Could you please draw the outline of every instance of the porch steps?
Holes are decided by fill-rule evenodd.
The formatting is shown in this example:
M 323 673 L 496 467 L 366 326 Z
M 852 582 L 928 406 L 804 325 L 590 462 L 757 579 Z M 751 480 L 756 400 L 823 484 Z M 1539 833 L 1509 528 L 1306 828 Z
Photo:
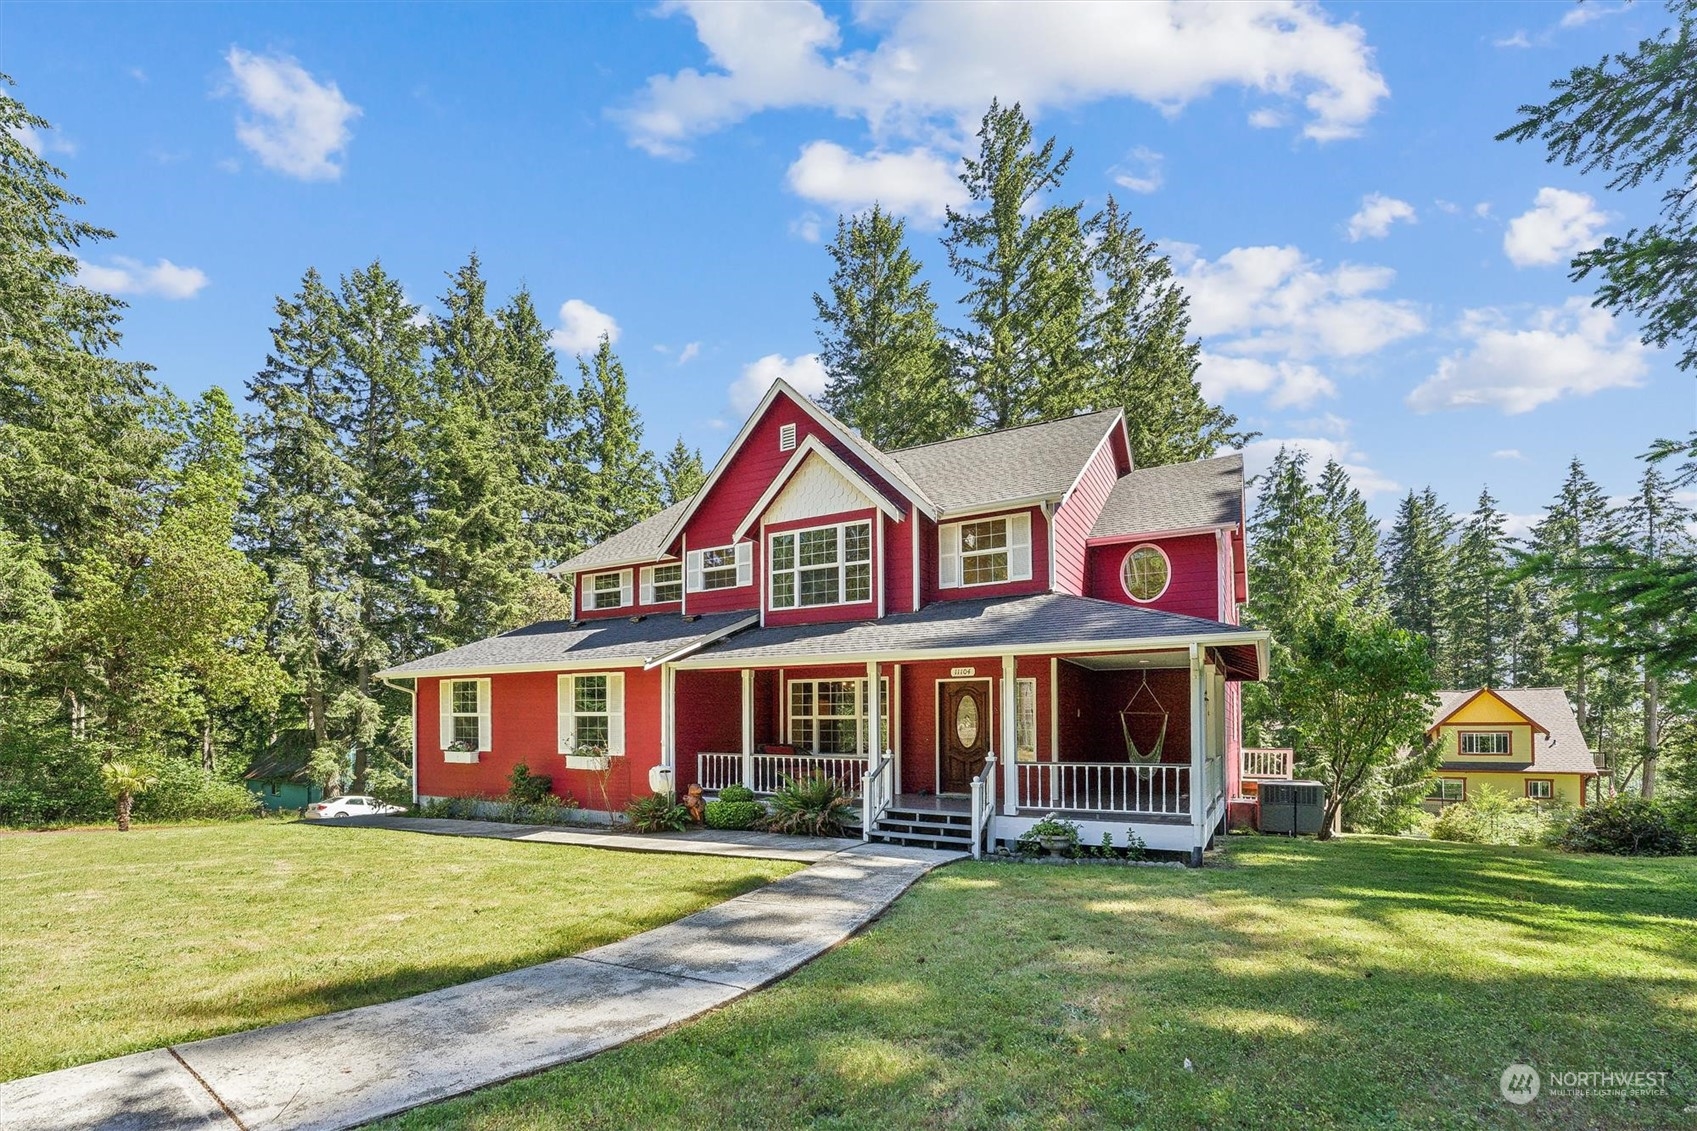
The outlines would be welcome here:
M 971 851 L 971 818 L 969 813 L 926 809 L 909 809 L 896 806 L 889 809 L 874 824 L 869 836 L 872 841 L 948 850 Z

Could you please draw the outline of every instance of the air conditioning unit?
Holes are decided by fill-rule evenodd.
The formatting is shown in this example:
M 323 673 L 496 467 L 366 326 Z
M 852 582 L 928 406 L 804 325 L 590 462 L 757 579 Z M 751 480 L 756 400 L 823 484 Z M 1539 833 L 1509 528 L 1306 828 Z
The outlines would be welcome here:
M 1261 781 L 1258 793 L 1258 830 L 1263 833 L 1294 835 L 1313 835 L 1320 831 L 1324 818 L 1326 795 L 1324 783 L 1309 780 Z

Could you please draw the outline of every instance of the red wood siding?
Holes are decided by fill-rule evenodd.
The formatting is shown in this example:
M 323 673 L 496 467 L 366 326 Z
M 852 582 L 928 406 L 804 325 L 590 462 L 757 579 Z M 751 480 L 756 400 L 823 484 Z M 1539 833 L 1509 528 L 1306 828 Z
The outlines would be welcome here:
M 1118 479 L 1129 469 L 1129 459 L 1122 453 L 1123 428 L 1116 428 L 1114 433 L 1093 455 L 1082 472 L 1079 484 L 1054 515 L 1054 586 L 1057 591 L 1079 595 L 1087 594 L 1087 540 L 1104 504 Z
M 913 586 L 913 533 L 916 527 L 916 511 L 910 507 L 906 519 L 898 523 L 887 516 L 882 516 L 880 530 L 886 613 L 914 611 Z
M 557 672 L 500 673 L 490 676 L 491 746 L 475 764 L 444 763 L 439 744 L 438 705 L 439 679 L 420 679 L 417 693 L 418 791 L 422 796 L 498 798 L 505 794 L 512 769 L 522 761 L 535 773 L 550 775 L 554 794 L 573 797 L 584 808 L 600 810 L 603 805 L 595 773 L 566 770 L 558 749 Z M 648 770 L 660 763 L 660 672 L 625 668 L 625 728 L 626 756 L 617 760 L 608 792 L 613 808 L 622 809 L 632 797 L 648 793 Z
M 1120 714 L 1142 680 L 1142 673 L 1130 671 L 1090 671 L 1062 660 L 1059 665 L 1058 682 L 1060 749 L 1062 761 L 1128 762 Z M 1188 671 L 1163 669 L 1148 673 L 1151 690 L 1169 715 L 1163 746 L 1162 762 L 1187 763 L 1190 756 L 1190 696 Z M 1148 750 L 1160 731 L 1159 719 L 1133 719 L 1130 730 L 1140 749 Z M 1153 709 L 1146 696 L 1138 695 L 1138 710 Z
M 1158 538 L 1090 547 L 1089 554 L 1090 596 L 1124 604 L 1137 604 L 1125 592 L 1120 578 L 1124 559 L 1137 545 L 1156 544 L 1168 555 L 1172 577 L 1165 592 L 1147 606 L 1167 611 L 1214 620 L 1219 619 L 1220 605 L 1219 545 L 1213 533 L 1172 538 Z
M 680 784 L 695 779 L 697 752 L 737 752 L 741 751 L 741 677 L 738 671 L 710 671 L 680 670 L 675 675 L 675 752 Z
M 878 588 L 883 582 L 886 567 L 882 550 L 880 512 L 872 508 L 861 509 L 774 524 L 765 528 L 767 543 L 760 547 L 762 552 L 769 552 L 769 539 L 773 534 L 834 524 L 868 520 L 875 524 L 873 555 L 872 599 L 866 602 L 779 610 L 767 607 L 764 612 L 764 623 L 773 626 L 869 620 L 878 616 Z M 761 592 L 762 604 L 770 601 L 769 588 Z M 760 585 L 766 585 L 768 578 L 759 575 Z
M 900 793 L 934 792 L 937 784 L 937 680 L 950 678 L 951 670 L 958 667 L 974 667 L 977 677 L 991 677 L 991 703 L 992 747 L 1000 751 L 1001 719 L 1000 683 L 1001 661 L 999 657 L 902 664 L 900 707 L 902 712 L 901 737 Z
M 974 515 L 961 521 L 975 521 L 1010 514 L 1030 514 L 1032 576 L 1030 580 L 995 584 L 942 588 L 936 585 L 940 554 L 940 543 L 934 524 L 928 527 L 926 544 L 922 547 L 922 559 L 929 559 L 930 588 L 927 600 L 963 600 L 1026 595 L 1045 592 L 1049 590 L 1048 525 L 1040 506 Z

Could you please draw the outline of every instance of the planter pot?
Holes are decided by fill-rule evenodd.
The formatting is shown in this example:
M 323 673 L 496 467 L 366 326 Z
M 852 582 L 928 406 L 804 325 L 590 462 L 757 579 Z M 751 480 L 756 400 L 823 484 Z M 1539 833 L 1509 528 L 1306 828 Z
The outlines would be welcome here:
M 1037 839 L 1048 854 L 1059 856 L 1073 846 L 1074 842 L 1072 838 L 1065 836 L 1042 836 Z

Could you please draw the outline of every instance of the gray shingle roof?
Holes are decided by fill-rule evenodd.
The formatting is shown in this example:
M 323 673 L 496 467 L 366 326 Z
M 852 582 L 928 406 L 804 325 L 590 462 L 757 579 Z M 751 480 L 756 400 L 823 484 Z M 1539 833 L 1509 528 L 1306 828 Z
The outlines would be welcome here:
M 878 621 L 750 628 L 718 642 L 696 654 L 702 664 L 724 662 L 770 662 L 784 658 L 891 655 L 933 650 L 970 649 L 992 654 L 1002 649 L 1048 645 L 1198 637 L 1247 635 L 1250 630 L 1224 623 L 1071 595 L 1048 593 L 1034 596 L 934 602 L 916 613 L 893 613 Z
M 948 512 L 1031 498 L 1059 498 L 1073 485 L 1120 410 L 1114 409 L 1012 429 L 949 440 L 887 453 L 886 458 L 902 467 L 937 506 Z
M 671 654 L 757 615 L 751 611 L 685 616 L 671 614 L 572 621 L 543 622 L 392 667 L 379 675 L 391 677 L 408 677 L 426 674 L 455 674 L 520 665 L 544 666 L 618 662 L 643 663 Z
M 1133 470 L 1116 483 L 1094 525 L 1091 537 L 1114 537 L 1234 525 L 1242 522 L 1244 485 L 1242 456 L 1236 453 L 1209 459 Z
M 561 576 L 592 568 L 629 564 L 654 560 L 665 548 L 661 541 L 689 501 L 684 500 L 610 537 L 554 568 L 551 572 Z
M 1594 758 L 1579 727 L 1576 715 L 1564 689 L 1557 687 L 1540 688 L 1494 688 L 1490 689 L 1516 709 L 1548 730 L 1549 737 L 1533 731 L 1533 761 L 1528 772 L 1595 774 L 1597 770 Z M 1477 693 L 1477 689 L 1465 690 L 1443 690 L 1438 692 L 1440 704 L 1432 719 L 1434 726 Z M 1510 768 L 1470 762 L 1467 768 L 1480 769 Z

